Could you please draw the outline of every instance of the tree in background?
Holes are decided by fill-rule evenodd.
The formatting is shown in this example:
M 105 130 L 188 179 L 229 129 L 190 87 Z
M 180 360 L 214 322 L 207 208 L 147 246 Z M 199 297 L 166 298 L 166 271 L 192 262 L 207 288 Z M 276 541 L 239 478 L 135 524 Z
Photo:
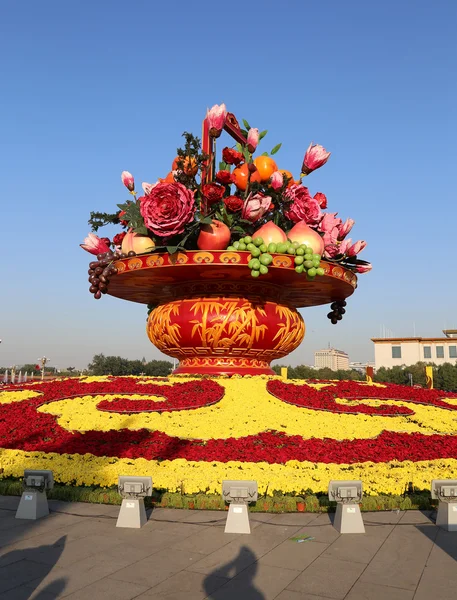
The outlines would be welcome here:
M 170 375 L 172 368 L 172 363 L 168 361 L 154 360 L 147 362 L 136 360 L 130 360 L 117 356 L 106 356 L 103 354 L 98 354 L 93 357 L 92 361 L 89 365 L 89 371 L 94 375 L 106 375 L 110 374 L 114 376 L 131 375 L 138 375 L 143 374 L 149 376 L 166 376 Z

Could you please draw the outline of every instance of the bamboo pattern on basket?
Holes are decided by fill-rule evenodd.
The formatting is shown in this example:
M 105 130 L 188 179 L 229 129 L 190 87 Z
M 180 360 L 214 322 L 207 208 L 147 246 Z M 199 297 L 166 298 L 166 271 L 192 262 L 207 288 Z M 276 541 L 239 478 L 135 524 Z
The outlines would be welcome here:
M 237 300 L 223 302 L 215 301 L 195 301 L 190 310 L 196 316 L 201 314 L 201 318 L 189 321 L 193 324 L 192 333 L 192 338 L 198 331 L 201 338 L 203 347 L 219 348 L 224 347 L 239 346 L 241 345 L 249 349 L 262 337 L 263 338 L 268 328 L 266 324 L 258 324 L 258 315 L 266 317 L 266 311 L 262 308 L 254 309 L 248 300 L 241 302 Z
M 299 345 L 303 339 L 305 332 L 305 327 L 304 322 L 300 315 L 297 311 L 293 311 L 288 307 L 281 305 L 276 305 L 275 311 L 283 321 L 277 324 L 278 330 L 272 341 L 278 340 L 274 349 L 289 353 Z
M 180 307 L 178 303 L 168 303 L 163 305 L 156 307 L 151 315 L 154 314 L 154 320 L 149 319 L 148 324 L 148 334 L 151 340 L 157 346 L 159 350 L 164 351 L 169 348 L 178 346 L 180 339 L 180 325 L 171 321 L 171 316 L 178 315 Z

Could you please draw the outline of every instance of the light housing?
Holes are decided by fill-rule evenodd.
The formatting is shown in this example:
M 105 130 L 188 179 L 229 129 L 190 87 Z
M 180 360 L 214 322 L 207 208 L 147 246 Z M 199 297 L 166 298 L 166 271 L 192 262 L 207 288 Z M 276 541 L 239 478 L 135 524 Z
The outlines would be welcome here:
M 222 485 L 222 495 L 225 502 L 237 504 L 248 504 L 257 501 L 258 495 L 258 486 L 256 481 L 250 480 L 223 480 Z
M 329 482 L 328 493 L 329 501 L 333 501 L 339 503 L 348 503 L 352 504 L 361 502 L 363 494 L 363 485 L 361 480 L 332 480 Z
M 152 495 L 152 478 L 149 476 L 119 476 L 118 481 L 118 491 L 122 498 L 144 498 Z
M 431 495 L 432 499 L 437 500 L 441 502 L 448 502 L 448 503 L 457 501 L 457 480 L 453 479 L 443 480 L 436 479 L 431 481 Z
M 50 470 L 35 470 L 27 469 L 24 470 L 23 485 L 23 489 L 31 491 L 41 491 L 53 489 L 54 485 L 53 472 Z

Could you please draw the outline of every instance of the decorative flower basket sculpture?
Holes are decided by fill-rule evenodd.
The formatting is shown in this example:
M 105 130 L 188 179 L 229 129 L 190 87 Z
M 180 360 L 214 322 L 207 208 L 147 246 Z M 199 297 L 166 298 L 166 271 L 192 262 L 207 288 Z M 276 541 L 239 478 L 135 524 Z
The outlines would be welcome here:
M 110 240 L 91 233 L 81 247 L 98 256 L 89 267 L 90 292 L 98 299 L 104 294 L 149 305 L 147 332 L 152 343 L 164 353 L 180 361 L 176 373 L 199 374 L 273 374 L 269 362 L 283 357 L 300 346 L 306 328 L 298 308 L 331 303 L 330 319 L 335 325 L 345 313 L 346 298 L 352 294 L 357 284 L 357 273 L 368 272 L 372 266 L 356 257 L 366 244 L 345 239 L 355 222 L 349 219 L 344 222 L 333 213 L 323 213 L 328 203 L 325 195 L 319 192 L 312 197 L 308 189 L 288 171 L 279 170 L 274 159 L 267 153 L 252 159 L 258 143 L 267 134 L 251 127 L 245 120 L 243 129 L 222 104 L 209 110 L 203 124 L 203 148 L 192 134 L 185 134 L 186 146 L 179 150 L 169 175 L 155 184 L 143 183 L 144 196 L 137 199 L 132 174 L 123 171 L 122 180 L 134 199 L 119 205 L 121 213 L 90 213 L 93 232 L 107 223 L 121 224 L 126 230 Z M 326 163 L 330 155 L 322 146 L 311 144 L 306 152 L 301 171 L 302 178 Z M 236 140 L 236 148 L 223 148 L 219 171 L 215 170 L 215 142 L 223 129 Z M 277 154 L 279 143 L 270 153 Z

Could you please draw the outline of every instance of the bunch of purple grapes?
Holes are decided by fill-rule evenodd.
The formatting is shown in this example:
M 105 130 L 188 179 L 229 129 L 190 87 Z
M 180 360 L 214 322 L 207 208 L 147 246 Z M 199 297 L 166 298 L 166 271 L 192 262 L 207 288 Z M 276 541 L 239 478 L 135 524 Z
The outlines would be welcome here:
M 100 299 L 102 294 L 106 294 L 108 290 L 108 284 L 111 276 L 117 273 L 117 269 L 114 265 L 114 260 L 118 259 L 120 255 L 111 251 L 97 255 L 97 260 L 90 263 L 88 272 L 90 285 L 89 292 L 93 294 L 95 299 Z
M 340 301 L 334 301 L 330 307 L 332 311 L 327 314 L 327 316 L 330 320 L 332 324 L 335 324 L 342 319 L 346 311 L 345 307 L 347 304 L 345 300 Z

